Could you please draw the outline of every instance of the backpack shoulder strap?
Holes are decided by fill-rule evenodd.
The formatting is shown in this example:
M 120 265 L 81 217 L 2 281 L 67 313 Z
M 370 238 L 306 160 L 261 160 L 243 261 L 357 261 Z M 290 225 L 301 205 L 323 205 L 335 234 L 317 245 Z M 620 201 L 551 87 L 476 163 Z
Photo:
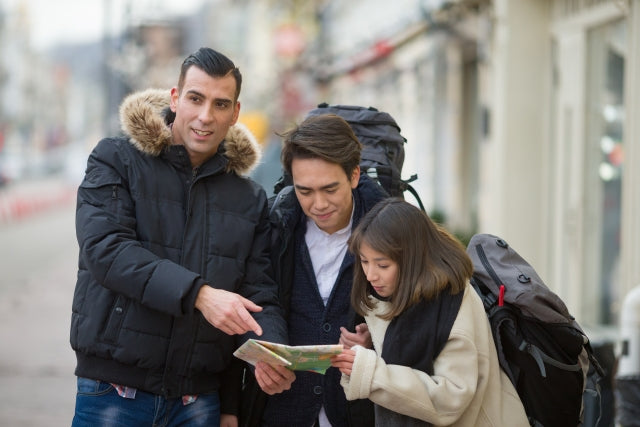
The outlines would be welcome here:
M 407 183 L 406 186 L 406 190 L 410 192 L 413 196 L 417 202 L 420 208 L 423 212 L 426 212 L 424 205 L 418 193 L 414 188 L 414 187 Z

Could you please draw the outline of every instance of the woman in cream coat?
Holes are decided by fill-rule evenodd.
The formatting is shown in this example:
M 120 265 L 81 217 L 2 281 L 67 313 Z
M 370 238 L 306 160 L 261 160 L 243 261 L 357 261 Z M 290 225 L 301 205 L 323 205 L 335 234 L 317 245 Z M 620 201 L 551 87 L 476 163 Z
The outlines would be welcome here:
M 361 268 L 355 269 L 351 303 L 357 312 L 364 316 L 373 342 L 374 349 L 352 346 L 346 334 L 340 340 L 347 348 L 339 355 L 333 357 L 332 364 L 342 372 L 342 383 L 348 400 L 368 398 L 375 403 L 376 426 L 410 426 L 449 425 L 475 427 L 482 426 L 529 426 L 524 409 L 515 389 L 504 372 L 500 369 L 491 330 L 481 301 L 469 284 L 472 266 L 463 246 L 445 230 L 434 223 L 422 211 L 401 199 L 386 199 L 378 204 L 364 217 L 351 237 L 350 249 L 360 261 Z

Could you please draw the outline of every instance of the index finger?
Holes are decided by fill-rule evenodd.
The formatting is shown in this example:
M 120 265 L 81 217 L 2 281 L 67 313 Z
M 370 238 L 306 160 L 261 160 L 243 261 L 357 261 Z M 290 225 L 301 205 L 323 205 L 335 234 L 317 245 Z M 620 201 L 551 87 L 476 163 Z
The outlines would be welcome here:
M 262 329 L 255 319 L 254 319 L 244 306 L 236 307 L 236 311 L 242 323 L 242 327 L 247 331 L 251 330 L 257 334 L 255 335 L 261 336 L 263 332 Z

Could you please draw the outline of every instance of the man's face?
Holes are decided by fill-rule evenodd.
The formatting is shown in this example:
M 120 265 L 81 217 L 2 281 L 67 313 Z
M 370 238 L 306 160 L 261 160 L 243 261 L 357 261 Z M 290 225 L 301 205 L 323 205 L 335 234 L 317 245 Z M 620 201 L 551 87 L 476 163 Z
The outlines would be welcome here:
M 352 189 L 357 187 L 360 174 L 358 166 L 349 178 L 340 165 L 316 158 L 310 159 L 293 159 L 291 169 L 296 196 L 305 214 L 314 221 L 321 230 L 331 234 L 347 226 L 350 220 L 353 206 Z
M 236 82 L 232 74 L 222 77 L 212 77 L 196 66 L 191 66 L 187 71 L 181 93 L 175 86 L 171 91 L 171 109 L 176 115 L 172 128 L 173 139 L 175 144 L 184 145 L 190 157 L 192 166 L 197 167 L 217 152 L 219 145 L 225 137 L 229 127 L 236 123 L 240 109 L 240 103 L 235 101 Z

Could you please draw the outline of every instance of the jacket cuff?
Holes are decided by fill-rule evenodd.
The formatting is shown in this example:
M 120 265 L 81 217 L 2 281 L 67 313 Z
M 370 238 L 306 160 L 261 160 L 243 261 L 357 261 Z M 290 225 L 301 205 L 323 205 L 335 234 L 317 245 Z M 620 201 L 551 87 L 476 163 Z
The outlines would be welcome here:
M 201 278 L 197 278 L 190 292 L 183 298 L 182 307 L 183 313 L 187 314 L 195 312 L 195 303 L 199 292 L 202 287 L 208 283 Z
M 351 349 L 356 350 L 356 354 L 352 368 L 351 377 L 344 376 L 342 381 L 341 379 L 347 400 L 365 399 L 369 397 L 377 360 L 377 355 L 374 350 L 364 348 L 360 346 L 355 346 Z

